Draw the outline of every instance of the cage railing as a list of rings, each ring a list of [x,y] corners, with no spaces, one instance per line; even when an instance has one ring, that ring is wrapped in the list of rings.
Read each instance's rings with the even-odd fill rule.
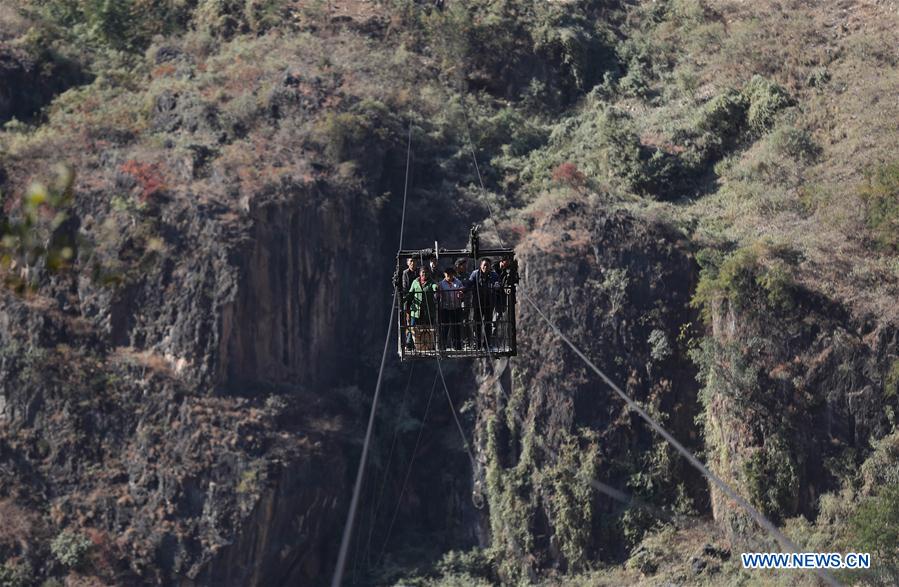
[[[493,286],[486,290],[473,287],[444,291],[409,294],[398,297],[399,311],[399,353],[402,359],[427,358],[456,358],[502,356],[516,355],[515,308],[515,286]],[[421,301],[422,295],[431,296],[430,302]]]

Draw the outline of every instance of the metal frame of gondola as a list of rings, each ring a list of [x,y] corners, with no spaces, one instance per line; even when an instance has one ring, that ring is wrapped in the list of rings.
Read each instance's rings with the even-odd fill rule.
[[[516,302],[516,286],[519,280],[517,262],[513,248],[481,248],[477,225],[470,230],[469,245],[464,249],[441,248],[435,240],[434,248],[414,249],[403,249],[397,252],[394,280],[397,296],[397,349],[401,361],[441,358],[480,358],[509,357],[517,355]],[[410,350],[406,348],[405,339],[407,331],[413,327],[407,324],[403,305],[407,292],[403,292],[401,285],[405,262],[410,257],[422,259],[449,257],[454,261],[460,258],[474,259],[476,265],[480,258],[509,258],[511,262],[511,272],[501,287],[505,302],[505,309],[501,320],[497,321],[490,319],[491,326],[502,332],[502,344],[492,345],[484,340],[479,348],[470,345],[462,349],[446,348],[440,324],[431,325],[435,339],[432,349],[423,350],[419,349]],[[479,330],[484,328],[484,323],[469,319],[468,323],[474,325],[474,336],[480,340]]]

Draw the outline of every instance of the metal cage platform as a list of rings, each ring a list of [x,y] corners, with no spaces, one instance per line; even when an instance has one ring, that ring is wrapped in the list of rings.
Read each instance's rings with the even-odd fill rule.
[[[505,248],[480,249],[477,227],[472,227],[469,245],[466,249],[441,249],[436,242],[434,248],[399,250],[397,256],[394,280],[397,296],[397,348],[400,360],[482,358],[517,356],[516,316],[516,286],[518,282],[518,268],[513,249]],[[438,287],[439,279],[431,279],[425,287],[416,291],[404,291],[402,274],[410,257],[423,265],[432,258],[446,265],[454,265],[464,259],[473,272],[481,259],[506,260],[505,266],[490,285],[483,287],[476,282],[468,283],[465,275],[464,287],[441,291]]]

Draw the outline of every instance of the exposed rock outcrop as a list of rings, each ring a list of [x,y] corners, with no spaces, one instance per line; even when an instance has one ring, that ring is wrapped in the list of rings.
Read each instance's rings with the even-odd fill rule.
[[[15,43],[3,39],[2,31],[0,31],[0,125],[14,117],[20,121],[29,121],[58,94],[71,86],[85,83],[90,79],[76,64],[49,52],[25,47],[20,43]]]
[[[897,333],[894,327],[856,319],[842,307],[797,285],[786,288],[786,295],[777,299],[765,287],[763,267],[747,267],[745,286],[712,302],[710,336],[703,343],[700,359],[704,366],[705,441],[711,467],[775,521],[802,514],[814,519],[820,494],[839,490],[847,472],[856,468],[870,451],[873,442],[889,433],[896,406],[895,390],[888,390],[885,377],[896,359]],[[720,492],[712,490],[714,518],[737,537],[744,537],[754,529],[745,514]]]
[[[105,255],[135,256],[140,270],[115,274],[108,280],[61,275],[50,278],[25,299],[6,293],[0,308],[0,465],[12,474],[0,476],[0,494],[10,497],[9,507],[50,512],[49,536],[65,529],[92,537],[95,572],[106,581],[232,585],[317,584],[330,570],[343,516],[348,451],[355,452],[342,435],[347,407],[326,392],[335,385],[352,383],[362,368],[358,360],[376,329],[366,329],[372,309],[358,302],[360,296],[387,297],[386,288],[361,293],[360,285],[374,270],[374,250],[360,243],[378,242],[373,211],[352,194],[332,194],[323,189],[285,184],[255,199],[252,209],[242,216],[213,205],[176,204],[149,211],[144,219],[149,237],[123,236],[116,251],[93,250],[94,261]],[[11,554],[28,560],[37,577],[61,569],[45,546]]]
[[[486,454],[486,470],[493,545],[506,554],[501,571],[509,582],[550,568],[575,571],[591,559],[614,560],[624,553],[625,537],[640,533],[640,512],[622,522],[620,504],[594,493],[587,483],[593,477],[663,507],[677,497],[702,510],[705,489],[660,440],[556,338],[521,294],[519,302],[519,355],[512,373],[512,389],[494,391],[482,409],[481,442]],[[700,440],[693,432],[698,387],[681,334],[697,319],[688,304],[698,273],[687,242],[671,228],[574,200],[536,221],[518,248],[522,270],[522,287],[600,367],[687,444],[696,447]]]

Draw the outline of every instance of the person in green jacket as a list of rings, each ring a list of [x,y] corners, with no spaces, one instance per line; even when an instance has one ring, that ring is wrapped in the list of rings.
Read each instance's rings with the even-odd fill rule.
[[[419,277],[411,285],[407,296],[410,312],[410,324],[413,328],[413,332],[416,332],[415,326],[429,326],[437,323],[437,310],[435,294],[437,285],[430,280],[430,271],[423,266],[419,272]]]

